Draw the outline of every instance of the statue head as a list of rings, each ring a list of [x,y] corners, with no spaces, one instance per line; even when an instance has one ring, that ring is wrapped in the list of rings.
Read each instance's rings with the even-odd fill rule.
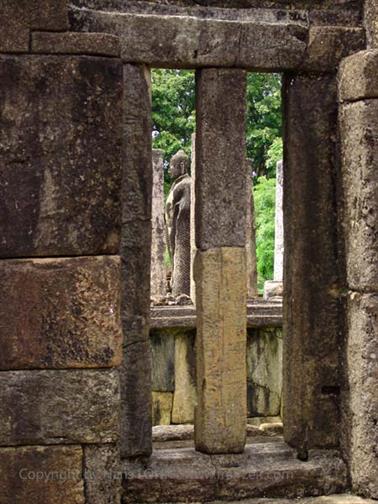
[[[183,150],[180,150],[171,158],[169,168],[169,173],[172,179],[176,179],[184,174],[189,172],[189,158]]]

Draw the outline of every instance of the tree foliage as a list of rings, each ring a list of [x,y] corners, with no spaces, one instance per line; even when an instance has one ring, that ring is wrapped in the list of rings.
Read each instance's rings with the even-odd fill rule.
[[[254,191],[257,232],[257,249],[259,284],[260,288],[265,280],[272,278],[273,272],[274,245],[275,175],[277,161],[282,159],[281,79],[279,74],[267,74],[249,73],[247,79],[247,108],[246,125],[247,157],[251,159],[255,174]],[[189,70],[175,70],[159,69],[152,72],[152,107],[153,129],[153,147],[164,150],[166,167],[171,156],[180,149],[184,149],[187,154],[191,155],[191,136],[195,129],[195,79],[194,72]],[[170,182],[167,171],[165,171],[165,192],[169,192]]]

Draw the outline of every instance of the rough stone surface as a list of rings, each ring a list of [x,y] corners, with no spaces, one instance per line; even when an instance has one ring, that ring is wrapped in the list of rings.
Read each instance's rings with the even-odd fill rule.
[[[175,331],[167,329],[168,330],[152,330],[150,333],[151,348],[152,356],[152,390],[158,392],[173,392],[175,388]]]
[[[63,33],[33,32],[31,38],[31,51],[35,53],[52,54],[72,54],[97,55],[119,57],[121,52],[119,38],[111,34],[97,33],[81,33],[67,32]]]
[[[377,502],[372,500],[359,497],[354,495],[346,494],[335,494],[337,495],[307,498],[293,499],[264,499],[266,498],[258,499],[251,499],[239,501],[229,501],[229,504],[365,504],[374,504]],[[221,504],[221,501],[216,501],[208,504]]]
[[[47,504],[85,504],[84,487],[82,476],[82,450],[81,446],[59,447],[51,447],[33,446],[35,447],[0,448],[0,472],[1,476],[0,489],[0,502],[6,504],[25,504],[25,502],[31,502]]]
[[[201,69],[197,74],[197,101],[196,118],[197,122],[196,145],[196,188],[195,217],[196,247],[201,250],[220,247],[246,247],[246,222],[247,214],[245,193],[248,179],[248,170],[245,152],[245,127],[246,73],[242,70],[220,69]],[[232,179],[233,183],[228,182]]]
[[[191,248],[190,263],[190,296],[193,303],[195,306],[195,291],[194,268],[194,261],[197,249],[196,247],[195,234],[195,194],[196,172],[196,157],[195,155],[196,135],[194,132],[191,137],[191,167],[190,171],[191,175],[191,194],[190,196],[191,200],[190,217],[190,242]]]
[[[301,67],[302,70],[321,71],[327,69],[327,71],[336,71],[341,60],[357,51],[364,49],[366,45],[365,33],[362,28],[352,28],[348,26],[343,27],[339,26],[312,26],[309,31],[309,37],[306,57]]]
[[[172,420],[172,413],[173,393],[169,392],[158,392],[152,391],[152,421],[153,425],[170,425]]]
[[[350,427],[350,450],[348,454],[350,458],[352,483],[354,491],[359,494],[378,499],[378,460],[377,456],[378,438],[378,300],[378,293],[370,294],[361,294],[354,292],[349,294],[348,307],[348,339],[347,358],[349,389],[349,417],[347,423]]]
[[[0,373],[0,445],[5,446],[37,444],[60,444],[113,442],[118,439],[119,423],[119,392],[118,375],[115,371],[71,370],[53,371],[5,371]]]
[[[248,408],[248,416],[276,416],[280,414],[282,389],[282,333],[278,330],[267,330],[248,331],[247,346]]]
[[[2,183],[0,187],[0,213],[5,217],[0,224],[0,257],[13,257],[91,255],[105,253],[118,253],[120,220],[121,142],[119,123],[122,104],[122,67],[119,61],[107,58],[50,56],[1,56],[0,61],[0,99],[2,103],[0,126],[2,133],[0,147],[0,164],[2,172]]]
[[[378,48],[378,6],[376,0],[364,0],[364,23],[366,31],[368,47],[371,48]]]
[[[193,439],[194,433],[194,425],[184,424],[185,425],[153,426],[153,442],[179,441],[189,440]]]
[[[241,248],[223,248],[202,252],[198,251],[195,260],[195,269],[197,312],[196,363],[198,401],[195,416],[195,439],[196,449],[209,453],[230,453],[242,451],[245,443],[247,410],[246,399],[246,323],[245,316],[247,292],[245,246]]]
[[[152,172],[150,78],[149,72],[144,66],[124,65],[124,72],[124,168],[122,188],[122,234],[121,238],[122,282],[123,286],[121,310],[124,338],[124,355],[121,373],[121,456],[128,457],[150,454],[152,450],[151,353],[149,337],[151,241],[151,212]]]
[[[300,22],[291,21],[258,23],[254,20],[246,20],[242,23],[233,21],[216,19],[203,19],[193,16],[167,16],[144,14],[135,14],[88,10],[84,13],[77,11],[78,23],[80,30],[112,33],[120,36],[123,61],[141,63],[159,67],[196,67],[211,66],[242,67],[272,70],[278,68],[286,69],[295,68],[300,65],[305,55],[307,28]]]
[[[222,500],[240,499],[264,495],[268,497],[299,497],[342,492],[347,485],[346,468],[339,455],[331,450],[310,453],[308,462],[301,462],[296,457],[295,451],[283,443],[274,441],[248,445],[244,453],[237,455],[207,455],[196,452],[192,448],[157,450],[149,460],[124,464],[123,468],[127,475],[124,484],[123,503],[148,502],[207,502],[218,498]]]
[[[378,50],[368,50],[366,51],[361,51],[343,60],[340,66],[339,75],[339,97],[340,101],[354,101],[366,98],[378,98]]]
[[[106,444],[104,445],[90,445],[84,447],[85,492],[86,498],[86,504],[119,504],[121,491],[121,468],[119,451],[116,445]]]
[[[4,260],[0,262],[0,297],[2,301],[0,305],[0,343],[1,347],[0,366],[1,370],[36,368],[68,368],[109,367],[120,365],[122,358],[122,334],[120,320],[120,264],[118,256],[17,260]]]
[[[158,301],[166,296],[167,290],[167,285],[166,270],[164,258],[166,246],[166,235],[164,217],[164,167],[163,163],[164,157],[164,151],[155,149],[152,152],[153,181],[152,184],[152,229],[151,252],[151,300]]]
[[[268,280],[264,282],[264,291],[263,296],[264,300],[268,301],[278,299],[283,297],[283,284],[282,280],[278,281],[279,280]]]
[[[172,415],[172,423],[177,424],[194,423],[194,410],[196,402],[196,388],[195,365],[195,353],[194,349],[195,341],[195,331],[191,331],[175,335],[175,385]]]
[[[336,446],[339,441],[339,409],[340,375],[339,349],[341,334],[340,294],[345,281],[338,272],[337,233],[336,181],[338,176],[335,142],[337,138],[337,109],[336,80],[333,75],[315,76],[288,76],[284,79],[285,147],[285,181],[284,206],[285,251],[284,307],[284,381],[284,393],[283,397],[285,438],[288,443],[298,448],[299,455],[305,458],[308,448]]]
[[[63,30],[68,28],[67,6],[67,0],[27,0],[2,0],[0,6],[0,17],[2,20],[2,29],[0,35],[0,52],[12,53],[15,52],[29,52],[29,29],[59,30]]]
[[[346,253],[347,279],[349,288],[357,290],[370,291],[378,291],[378,176],[376,167],[378,162],[378,99],[362,101],[342,106],[340,124],[341,131],[342,155],[343,189],[345,202],[344,209],[344,228]]]

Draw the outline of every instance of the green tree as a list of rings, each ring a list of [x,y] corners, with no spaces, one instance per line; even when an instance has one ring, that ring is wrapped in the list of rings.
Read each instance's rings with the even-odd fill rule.
[[[274,254],[274,238],[275,216],[275,194],[276,178],[267,179],[264,175],[257,180],[257,184],[254,187],[254,200],[256,224],[256,250],[257,260],[258,282],[258,287],[261,292],[265,281],[273,278]]]

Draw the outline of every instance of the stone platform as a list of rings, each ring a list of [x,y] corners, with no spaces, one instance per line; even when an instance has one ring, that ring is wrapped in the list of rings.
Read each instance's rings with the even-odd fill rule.
[[[123,471],[125,475],[123,503],[210,502],[219,499],[223,501],[238,500],[263,496],[271,498],[293,498],[331,494],[345,491],[347,487],[346,466],[337,452],[330,450],[312,450],[309,454],[309,459],[305,462],[298,460],[296,452],[279,439],[247,445],[244,454],[226,455],[207,455],[197,452],[192,448],[156,450],[149,460],[129,462],[124,462]]]
[[[181,328],[194,329],[196,326],[196,308],[192,305],[179,306],[175,305],[168,306],[164,305],[162,306],[155,306],[151,308],[151,329],[170,328]],[[256,300],[249,300],[247,306],[247,328],[274,327],[282,327],[282,299],[275,301],[272,300],[266,301],[261,298]]]

